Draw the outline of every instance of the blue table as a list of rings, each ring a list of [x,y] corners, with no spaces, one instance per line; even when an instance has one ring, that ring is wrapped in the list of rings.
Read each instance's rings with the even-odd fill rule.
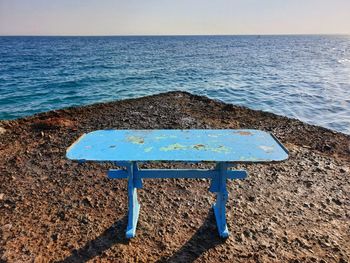
[[[128,178],[128,222],[126,237],[131,238],[135,236],[140,206],[137,197],[137,189],[142,187],[142,179],[153,178],[207,178],[211,179],[210,191],[217,194],[217,200],[213,207],[218,229],[219,235],[225,239],[229,235],[226,222],[226,204],[228,197],[226,186],[226,179],[242,179],[247,177],[246,171],[232,170],[227,169],[238,163],[256,163],[278,161],[282,161],[288,158],[288,151],[272,134],[257,130],[99,130],[82,135],[67,151],[67,158],[80,161],[115,162],[115,164],[126,168],[126,170],[110,170],[108,174],[109,178],[115,179]],[[216,162],[216,168],[211,170],[201,169],[138,169],[138,162],[152,162],[150,161],[193,162]]]

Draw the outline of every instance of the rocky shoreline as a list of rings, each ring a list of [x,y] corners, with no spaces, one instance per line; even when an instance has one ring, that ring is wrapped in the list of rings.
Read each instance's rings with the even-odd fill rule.
[[[183,92],[170,92],[146,97],[47,112],[16,120],[0,122],[0,262],[140,262],[350,262],[350,136],[270,113],[251,110]],[[224,241],[218,238],[213,214],[210,208],[215,198],[208,192],[209,180],[164,179],[161,185],[157,180],[147,180],[139,194],[139,200],[142,206],[136,238],[128,242],[124,237],[127,208],[126,180],[108,180],[104,174],[111,164],[76,163],[65,159],[65,149],[82,134],[93,130],[114,129],[204,129],[209,128],[228,129],[245,128],[260,129],[273,132],[290,151],[290,158],[286,162],[274,164],[239,165],[250,173],[248,179],[231,181],[228,186],[230,195],[227,207],[227,220],[231,234],[230,238]],[[146,167],[173,167],[181,164],[153,163]],[[180,167],[213,167],[210,163],[196,165],[185,164]]]

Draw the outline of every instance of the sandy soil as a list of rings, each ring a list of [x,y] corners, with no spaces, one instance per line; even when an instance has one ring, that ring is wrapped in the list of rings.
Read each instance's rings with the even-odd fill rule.
[[[172,92],[133,100],[127,100],[49,112],[13,121],[0,121],[0,262],[238,262],[350,262],[350,136],[276,115],[226,104],[186,93]],[[65,149],[82,134],[95,129],[118,129],[241,128],[254,128],[273,132],[289,149],[290,157],[288,161],[276,164],[242,165],[238,168],[248,169],[249,179],[230,181],[228,185],[229,197],[227,208],[230,236],[226,241],[218,238],[211,205],[214,201],[214,196],[208,192],[209,180],[179,179],[147,180],[139,194],[141,209],[136,238],[128,242],[124,237],[127,209],[126,180],[108,180],[104,174],[113,164],[78,163],[66,160]],[[167,163],[152,163],[147,167],[175,167]],[[213,167],[210,163],[195,165],[185,164],[181,167]]]

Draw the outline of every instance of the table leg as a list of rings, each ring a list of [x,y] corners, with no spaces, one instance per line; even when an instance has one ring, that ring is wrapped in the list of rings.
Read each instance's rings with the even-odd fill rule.
[[[135,162],[131,162],[126,165],[128,173],[128,224],[126,232],[126,238],[130,238],[135,237],[136,233],[136,229],[139,215],[140,205],[138,202],[137,197],[137,188],[141,188],[142,187],[141,180],[139,180],[138,176],[138,172],[137,163]]]
[[[216,193],[216,202],[213,206],[213,208],[220,237],[227,238],[229,234],[226,221],[226,203],[228,199],[228,194],[226,184],[227,179],[243,179],[247,177],[247,172],[238,170],[230,171],[228,169],[231,165],[230,163],[220,162],[217,165],[215,170],[188,170],[184,169],[176,170],[158,170],[154,169],[138,170],[137,162],[116,162],[116,165],[126,167],[126,170],[115,170],[111,169],[108,173],[109,178],[115,179],[128,178],[128,224],[126,234],[127,239],[135,236],[140,207],[137,198],[137,188],[142,188],[142,178],[211,178],[211,185],[209,190],[214,193]]]
[[[213,208],[220,237],[224,238],[228,238],[229,234],[226,221],[226,203],[228,199],[228,193],[226,188],[227,172],[228,164],[224,163],[218,163],[216,169],[219,170],[219,175],[215,177],[212,179],[212,183],[210,189],[211,192],[215,192],[217,195],[216,202],[213,206]]]

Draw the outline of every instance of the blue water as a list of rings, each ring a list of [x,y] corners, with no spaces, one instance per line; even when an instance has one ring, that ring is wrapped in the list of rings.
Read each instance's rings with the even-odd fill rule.
[[[242,105],[300,119],[306,122],[350,134],[350,36],[189,36],[167,37],[0,37],[0,119],[12,119],[44,111],[76,105],[82,105],[140,96],[173,90],[183,90],[221,100],[230,103]]]

